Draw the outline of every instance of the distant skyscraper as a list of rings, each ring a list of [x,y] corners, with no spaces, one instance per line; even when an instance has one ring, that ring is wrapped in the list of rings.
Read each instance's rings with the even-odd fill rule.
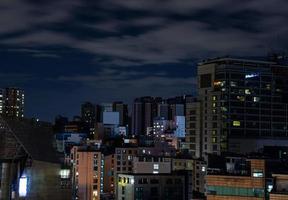
[[[123,102],[114,102],[113,105],[113,112],[119,112],[119,121],[120,119],[119,123],[121,126],[125,126],[128,125],[128,106],[127,104],[123,104]]]
[[[167,99],[166,102],[168,105],[169,103],[169,120],[174,120],[175,116],[185,116],[185,99],[188,97],[186,96],[178,96],[176,97]]]
[[[5,97],[3,113],[4,116],[11,118],[23,118],[24,116],[24,91],[18,88],[6,88],[5,90],[5,94],[3,95],[2,93],[2,98]]]
[[[169,119],[169,105],[166,103],[163,102],[158,104],[157,116],[160,117],[161,117],[167,120]]]
[[[89,102],[85,102],[87,103],[82,104],[81,109],[81,115],[82,121],[84,121],[86,123],[90,124],[94,124],[96,121],[96,106],[93,104]]]
[[[162,102],[162,98],[155,98],[151,97],[147,96],[149,97],[142,97],[135,99],[133,106],[132,121],[132,133],[135,134],[145,134],[148,127],[152,127],[153,125],[153,120],[157,115],[157,104],[161,102]]]

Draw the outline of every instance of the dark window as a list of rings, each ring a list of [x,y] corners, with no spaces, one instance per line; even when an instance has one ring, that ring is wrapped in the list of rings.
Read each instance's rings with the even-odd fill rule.
[[[212,77],[211,74],[204,74],[200,76],[200,88],[204,88],[211,87],[211,83],[212,81],[211,82]]]

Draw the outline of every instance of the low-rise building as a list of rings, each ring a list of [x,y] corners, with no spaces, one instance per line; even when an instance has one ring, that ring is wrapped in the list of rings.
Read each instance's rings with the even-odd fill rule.
[[[288,174],[272,174],[272,176],[274,179],[274,185],[272,190],[270,194],[269,195],[269,199],[272,200],[284,200],[288,199]]]
[[[170,200],[185,200],[185,180],[184,176],[175,174],[119,174],[117,181],[117,193],[116,200],[143,200],[147,199],[152,200],[157,200],[161,199]]]
[[[207,200],[216,200],[220,199],[238,200],[265,200],[265,184],[266,186],[265,177],[265,160],[259,159],[248,159],[241,163],[237,162],[234,166],[231,162],[228,171],[220,171],[211,173],[206,176],[207,192]]]

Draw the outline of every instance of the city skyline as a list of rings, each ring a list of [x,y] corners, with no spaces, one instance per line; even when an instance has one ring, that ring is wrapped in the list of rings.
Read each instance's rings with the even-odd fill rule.
[[[140,0],[136,1],[121,1],[112,0],[89,3],[76,0],[72,2],[67,0],[44,2],[14,0],[14,1],[0,1],[0,27],[0,57],[2,61],[0,69],[0,88],[11,87],[19,87],[25,90],[26,109],[25,114],[29,117],[36,117],[42,120],[52,121],[55,115],[60,114],[70,117],[80,112],[80,105],[86,101],[98,103],[104,102],[123,101],[129,104],[137,97],[146,96],[156,96],[169,97],[195,93],[196,87],[196,64],[203,59],[226,55],[233,55],[242,57],[251,56],[266,56],[271,50],[280,51],[286,51],[287,41],[286,36],[288,31],[284,25],[287,20],[287,2],[280,0],[276,2],[258,0],[233,3],[225,0],[193,2],[170,0],[164,4],[157,0],[149,1]]]

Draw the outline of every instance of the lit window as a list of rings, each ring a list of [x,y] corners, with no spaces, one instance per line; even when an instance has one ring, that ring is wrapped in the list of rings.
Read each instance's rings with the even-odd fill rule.
[[[245,89],[245,94],[251,94],[251,91],[249,89]]]
[[[231,87],[236,87],[237,85],[237,83],[233,81],[231,81],[230,84]]]
[[[253,175],[253,177],[258,178],[264,177],[263,172],[262,170],[254,170]]]
[[[60,172],[60,177],[63,179],[68,179],[70,174],[70,170],[68,169],[61,169]]]
[[[245,97],[243,96],[237,96],[237,99],[240,101],[245,101]]]
[[[159,168],[159,164],[154,164],[153,167],[153,169],[158,170]]]
[[[260,101],[260,97],[253,97],[253,101],[255,102],[259,102]]]
[[[246,74],[245,77],[247,79],[257,77],[259,76],[259,73],[252,73],[250,74]]]
[[[203,166],[201,170],[202,172],[206,172],[204,171],[206,170],[204,166]]]
[[[22,197],[26,197],[27,193],[27,184],[28,180],[27,182],[27,177],[24,176],[20,178],[19,183],[19,196]]]
[[[98,196],[98,191],[96,190],[93,191],[93,195],[94,197]]]
[[[239,121],[233,121],[233,126],[239,127],[240,125],[241,127],[241,122]]]

